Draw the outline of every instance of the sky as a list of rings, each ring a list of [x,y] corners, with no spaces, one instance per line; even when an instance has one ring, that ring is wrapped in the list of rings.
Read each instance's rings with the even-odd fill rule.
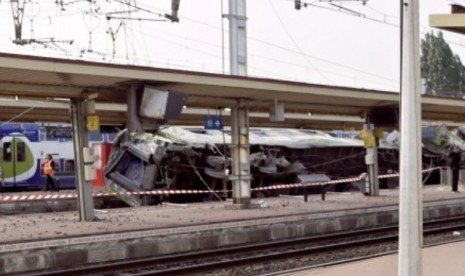
[[[43,42],[53,38],[54,43],[36,43],[20,46],[13,43],[15,34],[10,0],[0,0],[0,52],[14,53],[146,66],[229,74],[228,20],[221,15],[227,14],[228,2],[219,0],[181,0],[179,11],[180,22],[160,21],[164,19],[163,14],[170,13],[171,0],[99,0],[92,3],[86,0],[26,0],[22,31],[22,39],[33,38]],[[399,73],[400,1],[388,0],[368,0],[365,4],[357,0],[327,0],[301,1],[310,4],[297,11],[294,7],[294,0],[248,0],[247,5],[247,29],[248,75],[256,77],[280,79],[309,83],[393,91],[399,91]],[[429,14],[450,13],[450,3],[465,4],[465,0],[420,0],[420,21],[422,34],[429,32],[428,19]],[[444,36],[454,52],[465,62],[465,36],[445,31]]]

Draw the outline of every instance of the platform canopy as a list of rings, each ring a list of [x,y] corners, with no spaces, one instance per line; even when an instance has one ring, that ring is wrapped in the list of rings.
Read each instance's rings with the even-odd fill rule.
[[[258,78],[246,77],[136,66],[101,63],[0,53],[0,121],[6,121],[16,116],[15,121],[43,121],[62,122],[70,120],[67,98],[84,97],[97,93],[97,110],[102,123],[124,123],[126,119],[126,94],[131,83],[154,86],[160,89],[168,89],[188,94],[187,107],[175,124],[202,125],[205,114],[216,114],[218,109],[229,108],[239,105],[246,105],[251,113],[250,122],[251,126],[277,126],[317,128],[321,129],[351,127],[360,127],[363,122],[365,114],[375,107],[397,107],[399,103],[399,91],[381,91]],[[462,122],[465,118],[465,101],[458,99],[431,97],[422,97],[423,120],[435,120],[455,122]],[[270,105],[276,100],[285,104],[286,118],[285,122],[270,122],[266,115]]]
[[[451,7],[451,14],[436,14],[430,15],[429,21],[431,27],[449,31],[459,33],[465,35],[465,7],[454,3]]]

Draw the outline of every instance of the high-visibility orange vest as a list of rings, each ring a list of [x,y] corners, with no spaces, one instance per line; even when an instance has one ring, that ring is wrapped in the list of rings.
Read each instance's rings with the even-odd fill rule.
[[[54,170],[52,166],[52,161],[50,160],[46,160],[42,162],[43,166],[43,174],[46,175],[52,175],[54,174]]]

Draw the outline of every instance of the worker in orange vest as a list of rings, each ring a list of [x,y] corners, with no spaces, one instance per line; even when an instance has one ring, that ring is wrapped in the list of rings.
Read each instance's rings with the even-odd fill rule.
[[[54,169],[54,162],[51,154],[47,154],[45,159],[42,163],[42,166],[43,174],[46,175],[47,180],[45,190],[48,191],[49,189],[53,190],[58,191],[58,190],[55,185],[55,182],[53,176],[55,172]]]

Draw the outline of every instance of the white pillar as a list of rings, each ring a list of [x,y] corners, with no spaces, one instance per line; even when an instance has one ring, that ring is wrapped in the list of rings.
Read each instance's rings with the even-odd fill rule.
[[[134,83],[132,83],[129,88],[128,92],[127,93],[127,113],[126,128],[128,129],[128,133],[140,132],[142,130],[142,126],[140,120],[139,121],[137,110],[138,112],[137,103],[137,85]]]
[[[421,100],[420,95],[421,89],[420,74],[419,19],[419,0],[402,0],[401,4],[402,14],[402,80],[400,104],[401,110],[400,119],[401,136],[400,157],[400,195],[399,218],[399,276],[422,276],[422,202],[421,155]]]

